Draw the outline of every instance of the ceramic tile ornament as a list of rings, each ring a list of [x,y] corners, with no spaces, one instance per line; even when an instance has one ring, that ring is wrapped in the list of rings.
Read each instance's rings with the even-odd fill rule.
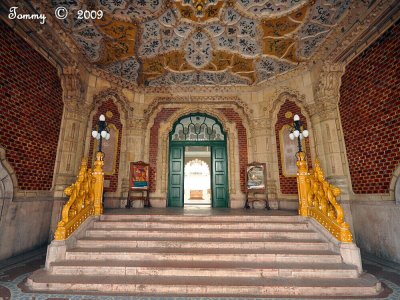
[[[101,0],[93,0],[90,7],[104,11],[104,18],[97,20],[77,19],[76,10],[88,8],[84,1],[52,0],[52,7],[61,5],[74,12],[64,20],[59,20],[60,24],[71,36],[76,45],[89,62],[93,62],[116,79],[126,81],[135,85],[164,85],[168,83],[186,85],[194,84],[219,85],[235,83],[253,85],[282,74],[308,60],[324,42],[334,26],[340,21],[349,8],[349,0],[318,0],[314,1],[298,0],[245,0],[229,1],[215,0],[202,3],[201,11],[195,11],[192,1],[180,0],[140,0],[136,1],[118,0],[109,1]],[[126,65],[132,66],[132,70],[122,71]]]

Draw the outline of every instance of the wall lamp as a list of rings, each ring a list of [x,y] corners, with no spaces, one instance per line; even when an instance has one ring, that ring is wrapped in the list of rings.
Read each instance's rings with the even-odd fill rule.
[[[102,113],[99,117],[99,119],[98,123],[95,128],[92,132],[92,137],[98,140],[99,140],[98,147],[98,151],[101,152],[102,152],[102,140],[103,138],[109,141],[110,137],[109,129],[105,120],[105,117]]]
[[[309,135],[309,131],[305,129],[304,130],[301,121],[300,123],[300,118],[298,114],[294,115],[292,128],[290,133],[289,136],[290,139],[293,140],[296,138],[297,138],[298,144],[298,152],[302,152],[302,146],[301,141],[303,138],[307,138]]]

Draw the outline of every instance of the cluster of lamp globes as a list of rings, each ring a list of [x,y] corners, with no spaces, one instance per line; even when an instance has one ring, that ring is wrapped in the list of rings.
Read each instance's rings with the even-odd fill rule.
[[[103,138],[107,140],[109,140],[110,136],[110,134],[106,129],[105,121],[105,117],[102,113],[99,117],[99,130],[93,130],[92,133],[92,137],[98,140],[102,137]]]
[[[300,117],[296,114],[293,119],[294,121],[294,130],[289,134],[289,138],[292,140],[294,140],[296,138],[300,138],[301,141],[303,138],[307,138],[309,136],[309,132],[308,130],[304,130],[300,132]]]

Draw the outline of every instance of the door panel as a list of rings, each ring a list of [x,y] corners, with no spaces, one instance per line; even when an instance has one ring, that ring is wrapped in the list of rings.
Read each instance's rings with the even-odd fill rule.
[[[183,164],[184,160],[184,147],[180,146],[176,146],[170,145],[169,176],[168,204],[169,207],[183,207],[184,170]]]
[[[227,166],[226,145],[220,146],[212,146],[212,198],[213,196],[212,205],[214,207],[228,207],[228,189],[227,170]]]

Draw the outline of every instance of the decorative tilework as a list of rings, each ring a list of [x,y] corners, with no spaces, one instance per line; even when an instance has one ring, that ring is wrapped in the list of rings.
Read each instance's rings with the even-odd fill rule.
[[[349,7],[349,0],[318,0],[314,1],[298,0],[253,0],[221,1],[215,0],[202,3],[204,11],[200,14],[196,12],[191,1],[181,0],[168,1],[156,0],[129,1],[125,0],[95,0],[90,2],[92,9],[100,9],[104,11],[104,17],[100,20],[78,20],[75,13],[79,9],[88,9],[84,1],[52,0],[52,6],[66,6],[71,12],[67,19],[59,21],[67,32],[71,32],[72,37],[87,59],[114,76],[142,85],[163,85],[170,81],[180,84],[231,84],[238,81],[246,85],[259,83],[296,67],[290,63],[301,63],[311,58],[316,49],[324,42],[332,27],[336,25]],[[135,73],[143,72],[142,76],[132,74],[124,75],[118,71],[118,66],[126,60],[137,62],[142,67],[134,67]],[[245,74],[228,63],[222,63],[228,55],[236,60],[239,55],[248,65]],[[274,67],[268,71],[262,68],[259,62],[267,58],[273,59]],[[179,67],[173,66],[168,62],[173,55],[179,55]],[[221,51],[230,53],[221,55]]]

